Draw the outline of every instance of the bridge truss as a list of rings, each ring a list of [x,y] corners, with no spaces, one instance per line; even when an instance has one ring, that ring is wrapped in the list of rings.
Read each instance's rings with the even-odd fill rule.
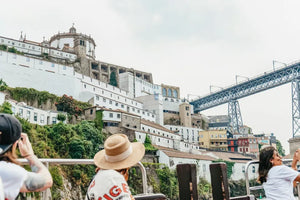
[[[299,134],[300,136],[300,62],[296,62],[285,67],[268,72],[261,75],[240,83],[223,89],[200,98],[194,101],[190,102],[194,107],[194,112],[196,113],[225,103],[229,103],[228,108],[228,114],[231,120],[230,123],[234,131],[239,131],[239,127],[242,126],[241,114],[237,100],[241,98],[249,96],[290,82],[292,83],[292,111],[293,137]]]

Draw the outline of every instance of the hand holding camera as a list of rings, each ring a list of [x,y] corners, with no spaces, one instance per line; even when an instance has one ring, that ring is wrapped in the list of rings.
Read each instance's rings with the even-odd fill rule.
[[[27,134],[23,133],[21,133],[21,137],[19,141],[18,142],[19,151],[20,151],[22,157],[26,158],[30,156],[34,155],[34,153],[30,142],[28,138]]]

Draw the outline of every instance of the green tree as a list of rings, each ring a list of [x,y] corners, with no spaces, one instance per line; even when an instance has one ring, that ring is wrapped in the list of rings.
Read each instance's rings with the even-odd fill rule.
[[[278,140],[276,140],[276,147],[279,154],[279,155],[284,156],[285,156],[285,151],[282,146],[281,142]]]
[[[153,152],[157,150],[152,144],[150,137],[149,137],[147,133],[146,136],[144,143],[145,148],[146,152]]]
[[[110,75],[110,80],[109,84],[114,86],[117,87],[118,85],[115,71],[112,71]]]
[[[1,78],[0,81],[0,91],[2,91],[6,90],[8,86],[7,85]]]
[[[3,106],[0,106],[0,113],[4,113],[13,114],[11,107],[12,109],[12,107],[10,103],[9,102],[5,102],[1,105]]]
[[[85,150],[86,150],[85,154],[84,154],[86,158],[93,158],[93,157],[99,150],[99,145],[102,144],[103,144],[103,136],[100,130],[95,127],[95,123],[86,121],[80,121],[82,122],[73,127],[74,131],[76,131],[77,135],[81,137],[85,146]]]
[[[82,110],[75,104],[75,101],[72,96],[64,95],[63,95],[55,105],[56,105],[58,111],[61,111],[69,113],[69,114],[77,116],[81,114]]]
[[[70,158],[75,158],[79,159],[84,158],[85,150],[84,142],[78,137],[73,137],[75,138],[72,138],[69,144],[69,155],[72,157]]]
[[[57,120],[62,121],[60,122],[64,122],[66,119],[66,115],[65,115],[61,113],[60,112],[57,116]]]
[[[8,52],[15,53],[17,53],[17,50],[13,47],[9,48],[8,47]]]

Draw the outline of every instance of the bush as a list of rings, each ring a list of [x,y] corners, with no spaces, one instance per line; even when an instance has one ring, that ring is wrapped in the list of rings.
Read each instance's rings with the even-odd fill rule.
[[[7,85],[1,78],[0,81],[0,91],[2,91],[6,90],[8,86]]]
[[[0,113],[14,114],[13,113],[11,109],[12,107],[10,103],[9,102],[5,102],[1,105],[3,106],[0,106]]]
[[[60,112],[57,116],[57,120],[62,121],[60,122],[64,122],[66,119],[66,115],[65,115],[61,113]]]

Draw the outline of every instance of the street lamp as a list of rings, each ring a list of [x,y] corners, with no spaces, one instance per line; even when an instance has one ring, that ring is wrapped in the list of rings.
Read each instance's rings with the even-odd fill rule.
[[[272,64],[273,62],[273,69],[275,72],[275,63],[283,64],[286,68],[287,66],[287,64],[279,61],[273,60]]]
[[[210,93],[212,93],[212,88],[217,88],[223,90],[225,88],[221,87],[212,85],[210,85]]]
[[[243,78],[249,80],[249,78],[245,76],[237,75],[235,75],[236,83],[237,85],[238,83],[238,79],[237,81],[238,77]]]

